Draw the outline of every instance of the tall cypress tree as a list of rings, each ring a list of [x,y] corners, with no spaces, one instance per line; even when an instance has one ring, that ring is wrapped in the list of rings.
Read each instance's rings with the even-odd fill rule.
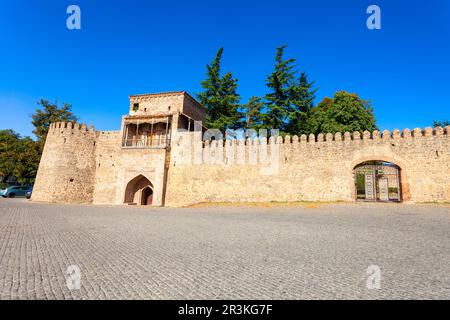
[[[293,135],[298,135],[306,133],[306,123],[310,112],[314,106],[315,94],[318,89],[314,89],[314,81],[309,81],[306,73],[302,72],[296,84],[291,86],[290,91],[290,96],[292,107],[292,111],[289,116],[289,124],[287,130],[287,132]]]
[[[223,132],[227,129],[235,129],[239,126],[241,115],[239,112],[239,105],[240,97],[237,91],[238,81],[229,71],[221,77],[221,61],[223,52],[223,48],[220,48],[217,53],[215,58],[211,64],[207,65],[207,78],[201,84],[204,91],[196,95],[201,103],[207,110],[206,120],[205,123],[206,127],[213,129],[218,129]]]
[[[253,129],[257,130],[265,128],[264,123],[264,113],[263,115],[262,110],[264,103],[260,97],[252,96],[247,103],[243,105],[243,109],[245,114],[245,129]]]
[[[282,131],[286,131],[289,120],[289,116],[293,110],[291,106],[291,99],[290,97],[292,84],[295,79],[295,73],[294,66],[295,59],[284,59],[283,57],[285,46],[278,47],[275,59],[275,67],[273,72],[267,79],[266,85],[271,90],[265,97],[266,101],[267,111],[266,127],[274,129],[279,129]]]

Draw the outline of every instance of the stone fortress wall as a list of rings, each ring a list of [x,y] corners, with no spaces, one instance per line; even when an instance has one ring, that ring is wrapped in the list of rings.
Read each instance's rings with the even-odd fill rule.
[[[32,198],[39,201],[77,203],[92,203],[95,183],[95,176],[96,168],[95,164],[96,136],[96,132],[92,127],[88,129],[85,125],[81,125],[69,123],[53,123],[50,126],[33,190]]]
[[[402,200],[406,202],[450,202],[450,127],[433,129],[431,128],[388,132],[343,133],[315,135],[296,137],[274,138],[259,140],[236,141],[224,143],[216,141],[206,142],[202,149],[199,136],[185,135],[174,144],[173,157],[169,171],[166,203],[175,206],[205,202],[226,202],[309,201],[355,201],[356,195],[354,176],[354,167],[366,161],[379,160],[394,163],[400,167]],[[192,144],[192,151],[185,155],[186,145]],[[193,146],[200,143],[200,147]]]
[[[155,150],[135,149],[129,149],[125,150],[121,148],[121,132],[117,131],[103,132],[97,132],[97,146],[95,152],[95,157],[96,169],[94,174],[95,178],[95,186],[93,192],[93,203],[98,204],[113,204],[118,205],[124,203],[124,194],[127,184],[134,178],[142,174],[151,181],[154,194],[154,205],[163,205],[164,188],[164,181],[166,168],[165,164],[167,155],[164,149]]]
[[[121,148],[122,131],[100,131],[69,123],[57,123],[51,125],[38,173],[32,199],[36,201],[106,204],[123,204],[126,184],[141,174],[150,180],[154,191],[154,205],[181,206],[204,202],[256,202],[279,201],[355,201],[354,166],[369,160],[381,160],[394,163],[401,168],[401,186],[402,200],[406,202],[450,202],[450,127],[408,131],[380,132],[351,133],[286,137],[277,139],[218,142],[202,142],[200,133],[173,132],[171,140],[171,150],[125,150]]]
[[[405,202],[450,202],[450,127],[420,129],[388,132],[342,133],[313,136],[262,138],[244,141],[217,140],[203,141],[205,109],[184,90],[161,93],[130,96],[129,114],[122,118],[122,127],[117,131],[97,131],[92,127],[69,123],[55,123],[50,126],[32,197],[36,201],[63,202],[69,203],[122,204],[182,206],[203,202],[327,201],[356,201],[355,166],[368,161],[381,161],[390,162],[400,167],[400,186],[401,200]],[[163,145],[159,144],[164,131]]]
[[[142,173],[154,184],[155,197],[154,202],[157,206],[162,204],[164,172],[166,155],[165,150],[121,150],[121,131],[97,131],[92,127],[87,129],[86,125],[75,125],[71,123],[54,123],[50,127],[33,190],[32,200],[37,201],[60,203],[123,204],[123,191],[130,180]]]

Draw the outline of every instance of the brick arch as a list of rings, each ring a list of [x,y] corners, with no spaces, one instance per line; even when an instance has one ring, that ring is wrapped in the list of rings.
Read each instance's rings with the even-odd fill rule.
[[[410,201],[410,188],[409,181],[406,170],[406,167],[403,161],[389,156],[377,156],[371,155],[373,156],[368,156],[360,157],[356,159],[351,162],[351,166],[353,175],[352,186],[352,198],[356,200],[356,189],[354,179],[354,173],[356,166],[365,162],[372,161],[378,161],[389,162],[396,165],[400,168],[400,183],[401,201],[406,202]]]
[[[131,204],[142,204],[142,195],[144,191],[149,188],[153,191],[154,187],[150,180],[142,174],[140,174],[128,182],[125,189],[124,199],[124,203]]]

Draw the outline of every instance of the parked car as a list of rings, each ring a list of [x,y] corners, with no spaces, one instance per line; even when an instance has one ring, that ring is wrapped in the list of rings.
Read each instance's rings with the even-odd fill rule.
[[[9,186],[2,192],[1,196],[5,198],[24,197],[26,197],[27,193],[27,192],[31,190],[31,188],[26,186]]]

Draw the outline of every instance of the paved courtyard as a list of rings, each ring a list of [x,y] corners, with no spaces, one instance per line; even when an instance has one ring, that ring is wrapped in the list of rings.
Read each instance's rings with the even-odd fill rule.
[[[173,209],[167,208],[99,207],[37,204],[21,199],[0,199],[0,299],[360,299],[407,298],[430,299],[437,298],[450,299],[450,206],[360,204],[308,206],[277,208],[248,208],[226,207]],[[367,268],[372,265],[380,266],[381,274],[380,289],[367,289]],[[77,266],[81,273],[80,290],[69,290],[66,283],[73,284],[73,274],[66,274],[68,266]]]

